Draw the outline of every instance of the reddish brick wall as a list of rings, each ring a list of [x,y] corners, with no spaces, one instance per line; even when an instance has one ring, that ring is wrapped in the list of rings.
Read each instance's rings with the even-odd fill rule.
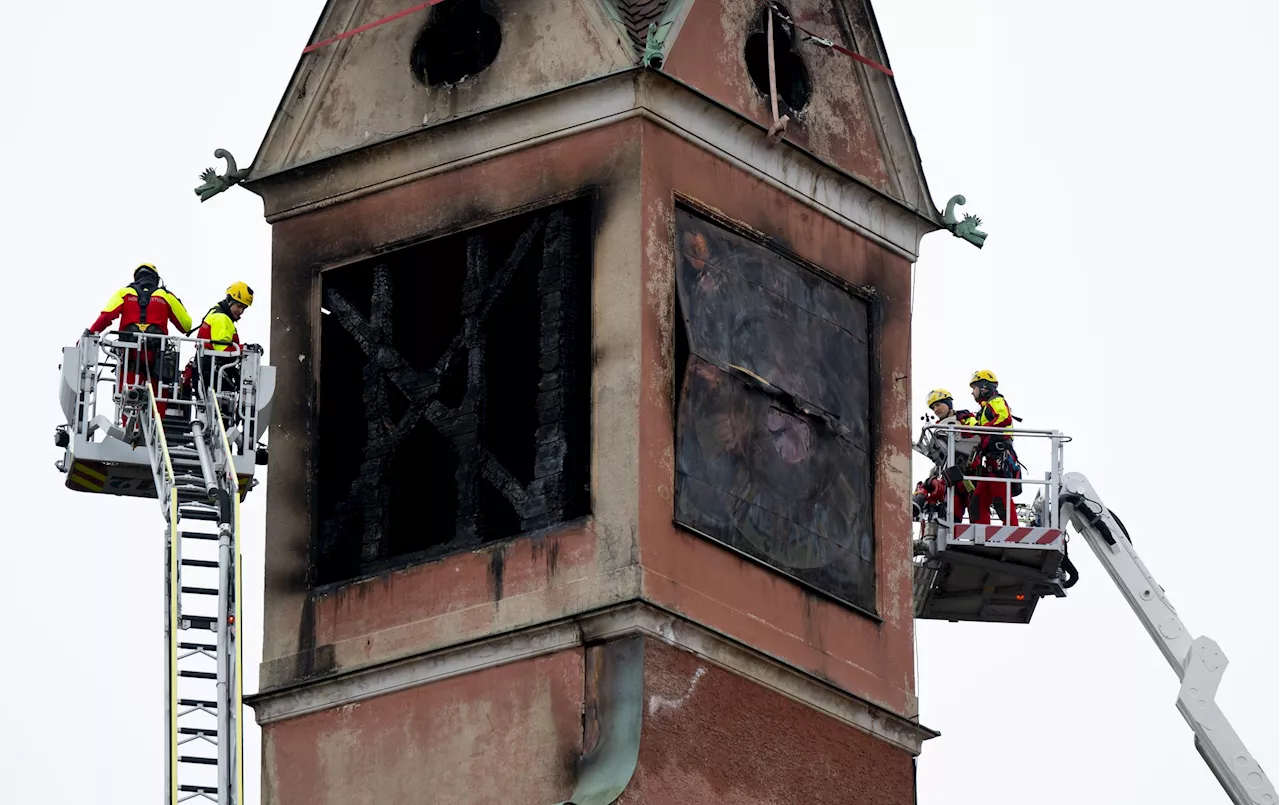
[[[579,648],[484,670],[269,724],[263,728],[263,805],[404,805],[427,802],[455,805],[484,805],[514,802],[545,805],[565,800],[574,790],[583,743],[585,692],[583,650]],[[654,639],[643,640],[643,711],[638,763],[618,805],[649,805],[732,802],[741,805],[774,805],[821,802],[866,805],[910,805],[914,791],[910,754],[763,686]]]
[[[314,632],[318,645],[334,645],[337,663],[356,666],[364,661],[419,653],[425,646],[460,642],[493,630],[494,604],[511,604],[525,598],[543,598],[555,613],[571,610],[568,587],[590,578],[595,572],[595,533],[588,528],[575,527],[545,535],[487,547],[345,585],[314,600]],[[443,617],[455,613],[464,615],[456,621]]]
[[[693,803],[733,803],[739,805],[794,805],[798,803],[847,803],[859,805],[910,805],[914,799],[911,755],[748,680],[699,660],[697,656],[648,640],[645,661],[645,712],[638,769],[618,805],[689,805]]]
[[[455,803],[505,805],[515,800],[531,804],[564,801],[572,790],[582,740],[583,654],[578,649],[502,666],[267,725],[263,729],[263,805],[397,805],[413,803]]]

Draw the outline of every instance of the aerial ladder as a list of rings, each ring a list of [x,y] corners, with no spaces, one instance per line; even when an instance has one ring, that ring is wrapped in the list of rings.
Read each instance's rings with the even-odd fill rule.
[[[65,474],[67,487],[81,492],[155,498],[159,503],[164,526],[166,675],[165,694],[166,770],[166,805],[201,799],[224,805],[243,803],[243,785],[240,518],[240,503],[256,483],[252,472],[267,459],[259,438],[267,429],[275,369],[262,363],[261,348],[250,344],[229,357],[194,339],[135,333],[112,333],[102,337],[86,334],[76,346],[64,349],[59,394],[66,421],[56,429],[55,441],[65,454],[55,465]],[[191,354],[189,383],[182,383],[177,368],[182,354]]]
[[[1063,446],[1071,440],[1058,431],[972,427],[952,423],[926,426],[914,448],[935,463],[931,480],[942,479],[945,498],[929,503],[919,496],[912,511],[921,528],[913,544],[915,613],[917,618],[998,622],[1028,623],[1041,597],[1064,597],[1079,577],[1068,555],[1065,525],[1069,523],[1088,544],[1181,681],[1176,706],[1193,732],[1195,747],[1235,805],[1278,805],[1276,790],[1214,700],[1229,661],[1216,642],[1204,635],[1193,640],[1165,593],[1138,556],[1121,521],[1104,503],[1082,473],[1063,473]],[[1016,437],[1020,443],[1049,443],[1049,468],[1042,479],[1000,479],[976,474],[968,460],[982,437]],[[966,523],[955,500],[965,482],[1001,483],[1006,489],[1005,500],[1012,504],[1014,484],[1038,486],[1040,490],[1031,506],[1018,506],[1019,525]]]

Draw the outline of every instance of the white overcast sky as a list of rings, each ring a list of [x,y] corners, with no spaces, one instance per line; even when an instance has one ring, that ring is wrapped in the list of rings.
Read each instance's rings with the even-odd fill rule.
[[[1147,566],[1168,592],[1191,632],[1215,637],[1231,660],[1218,701],[1274,782],[1280,780],[1277,487],[1278,108],[1276,2],[879,2],[877,13],[936,202],[963,192],[991,235],[981,252],[941,232],[925,239],[918,268],[913,354],[916,415],[928,388],[943,384],[960,395],[972,370],[990,367],[1027,427],[1059,428],[1074,437],[1066,458],[1123,518]],[[8,427],[3,484],[7,529],[0,600],[0,803],[138,802],[161,796],[163,739],[162,532],[156,504],[70,493],[53,466],[58,348],[73,341],[139,261],[152,261],[196,313],[215,301],[230,280],[245,279],[259,293],[240,330],[249,341],[268,342],[270,238],[258,198],[238,189],[201,206],[191,191],[218,146],[250,162],[321,8],[319,0],[16,4],[7,11],[0,89],[4,192],[0,205],[11,341],[1,419]],[[1225,803],[1174,706],[1178,682],[1089,551],[1078,540],[1072,553],[1083,577],[1067,599],[1044,602],[1030,626],[923,623],[918,632],[921,718],[944,735],[926,745],[920,764],[920,803]],[[263,496],[255,493],[246,504],[245,557],[248,690],[255,690],[260,637]],[[258,735],[248,729],[247,802],[258,802]],[[835,53],[810,53],[813,70]]]

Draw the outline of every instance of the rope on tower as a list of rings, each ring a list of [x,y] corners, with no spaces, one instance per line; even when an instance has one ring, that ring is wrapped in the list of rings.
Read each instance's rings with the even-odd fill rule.
[[[799,25],[781,10],[779,6],[771,0],[765,0],[765,4],[779,19],[806,35],[807,39],[804,40],[836,51],[845,55],[890,77],[894,76],[893,70],[885,66],[827,38],[821,37]]]

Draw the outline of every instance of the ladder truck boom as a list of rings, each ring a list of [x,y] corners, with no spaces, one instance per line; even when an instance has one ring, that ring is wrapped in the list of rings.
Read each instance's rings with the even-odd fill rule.
[[[1228,661],[1217,643],[1205,636],[1192,639],[1167,597],[1134,550],[1123,525],[1082,474],[1063,472],[1063,447],[1072,440],[1056,430],[962,426],[953,421],[926,426],[914,448],[935,465],[913,500],[913,513],[921,528],[913,547],[913,575],[916,618],[952,621],[1029,623],[1041,598],[1063,598],[1078,581],[1078,571],[1067,555],[1066,525],[1070,523],[1089,545],[1181,681],[1176,705],[1193,732],[1196,748],[1235,805],[1280,805],[1274,787],[1214,700]],[[1023,459],[1035,444],[1048,444],[1047,469],[1042,478],[1006,477],[984,470],[974,449],[975,438],[988,435],[1017,440]],[[975,511],[964,491],[982,483],[999,485],[1007,511],[1016,511],[1017,521],[988,524],[990,512]],[[1040,489],[1032,505],[1011,505],[1025,484]]]
[[[222,354],[197,339],[146,333],[113,333],[103,337],[86,334],[76,345],[65,349],[59,395],[66,421],[55,431],[55,444],[66,452],[56,465],[67,477],[67,487],[82,492],[157,499],[164,519],[166,639],[165,726],[166,735],[165,804],[173,805],[197,799],[222,805],[243,804],[241,559],[239,545],[239,506],[255,483],[254,466],[265,463],[267,450],[258,442],[268,425],[275,370],[261,361],[262,349],[253,344]],[[177,372],[184,353],[191,357],[190,374]]]
[[[1205,635],[1192,639],[1163,590],[1153,579],[1119,524],[1082,473],[1064,474],[1058,496],[1064,521],[1068,519],[1087,542],[1181,681],[1176,705],[1194,734],[1195,747],[1235,805],[1277,805],[1275,789],[1214,700],[1229,661],[1216,642]]]

